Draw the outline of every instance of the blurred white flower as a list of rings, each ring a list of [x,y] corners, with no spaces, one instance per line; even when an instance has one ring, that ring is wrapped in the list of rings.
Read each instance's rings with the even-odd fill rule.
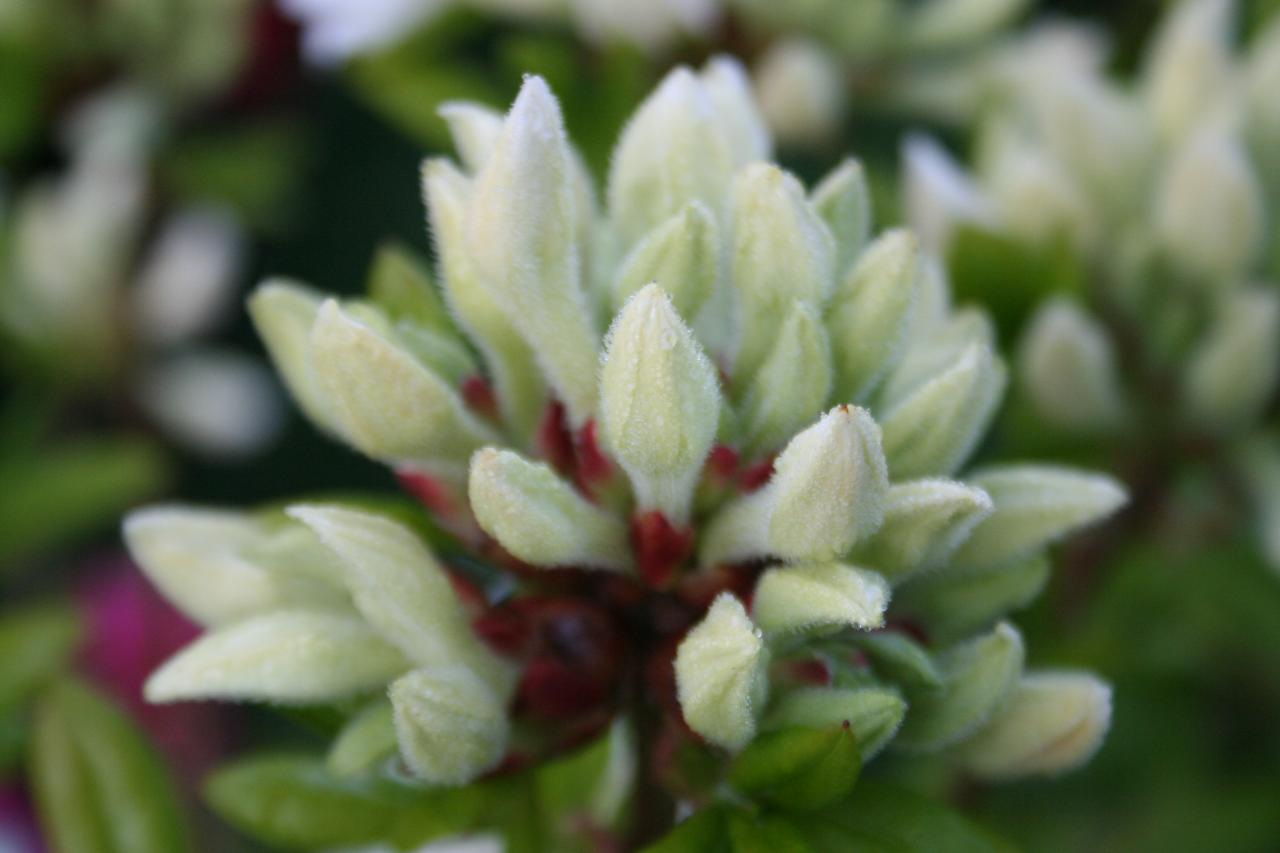
[[[837,132],[844,115],[846,91],[842,79],[844,69],[836,56],[814,42],[803,39],[790,39],[774,43],[763,56],[754,71],[755,87],[761,110],[768,126],[780,142],[810,144],[829,139]]]

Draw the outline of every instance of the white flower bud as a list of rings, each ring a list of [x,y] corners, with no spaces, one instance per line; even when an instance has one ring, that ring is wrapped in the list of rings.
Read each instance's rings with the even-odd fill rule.
[[[771,349],[748,387],[741,409],[745,448],[750,451],[767,451],[778,447],[821,412],[830,395],[832,383],[831,350],[821,320],[810,306],[796,301],[778,332]]]
[[[277,372],[283,380],[294,400],[310,421],[331,434],[341,437],[342,431],[332,411],[330,402],[313,369],[310,351],[310,335],[322,302],[321,295],[303,286],[283,280],[266,280],[248,299],[249,314]]]
[[[1043,592],[1050,575],[1050,562],[1044,555],[1038,554],[1029,558],[1012,560],[980,571],[949,570],[945,568],[936,572],[913,577],[895,590],[895,604],[899,611],[927,626],[931,637],[940,642],[961,639],[988,627],[1011,612],[1027,606]]]
[[[996,349],[995,329],[989,316],[981,310],[970,308],[950,313],[946,302],[949,298],[947,282],[934,276],[940,271],[934,263],[926,261],[921,282],[920,299],[913,314],[909,344],[874,396],[877,411],[885,411],[902,402],[932,378],[955,364],[965,352],[976,345]]]
[[[903,168],[905,175],[903,182],[903,204],[905,219],[928,253],[942,257],[946,256],[952,233],[959,223],[993,225],[997,216],[990,200],[974,182],[972,178],[938,142],[927,136],[911,135],[905,141],[902,151]]]
[[[827,314],[836,374],[835,395],[838,400],[864,401],[897,360],[906,341],[920,276],[921,258],[917,241],[910,232],[895,230],[887,232],[870,245],[838,286]]]
[[[1091,316],[1067,298],[1054,298],[1042,305],[1029,323],[1016,362],[1022,387],[1040,415],[1056,426],[1074,430],[1095,430],[1114,426],[1123,417],[1124,407],[1110,335]]]
[[[758,62],[755,71],[755,86],[761,110],[769,128],[781,143],[812,147],[829,140],[837,133],[844,116],[845,88],[842,81],[844,70],[837,57],[821,46],[809,40],[793,38],[774,42]]]
[[[1192,417],[1201,424],[1216,429],[1228,429],[1246,425],[1260,414],[1276,387],[1280,366],[1280,298],[1272,289],[1252,288],[1231,294],[1220,307],[1218,316],[1192,355],[1186,371],[1186,405]]]
[[[1145,71],[1145,97],[1158,130],[1167,141],[1180,141],[1212,109],[1218,106],[1234,84],[1234,63],[1232,53],[1234,0],[1183,0],[1167,13],[1156,34]]]
[[[1098,242],[1100,221],[1075,178],[1047,151],[1020,140],[1008,140],[996,146],[986,171],[986,185],[1003,227],[1007,232],[1032,244],[1043,246],[1064,238],[1073,250],[1088,254]]]
[[[1155,239],[1168,258],[1191,275],[1215,285],[1230,285],[1250,271],[1262,247],[1265,230],[1265,208],[1259,181],[1238,138],[1221,126],[1208,125],[1189,135],[1176,151],[1160,179],[1152,214]]]
[[[679,646],[674,663],[678,697],[685,722],[707,741],[731,750],[741,749],[755,736],[758,715],[762,711],[768,688],[766,669],[768,655],[760,631],[753,625],[741,603],[729,593],[721,593],[712,604],[703,620],[689,632]]]
[[[1005,387],[1007,372],[990,347],[983,344],[973,344],[950,366],[919,386],[905,398],[888,409],[881,418],[885,450],[890,469],[897,478],[952,474],[965,462],[985,432],[998,406]]]
[[[836,276],[844,276],[854,261],[862,252],[870,236],[873,219],[872,203],[863,166],[858,160],[846,158],[840,165],[821,180],[811,193],[811,203],[828,226],[836,242]]]
[[[563,401],[575,426],[581,426],[595,412],[597,339],[581,283],[578,207],[581,203],[574,184],[572,160],[557,102],[542,78],[528,76],[505,122],[495,149],[477,179],[470,208],[466,243],[479,279],[535,353],[542,370]]]
[[[894,740],[894,745],[913,751],[934,751],[951,745],[966,738],[985,724],[1007,700],[1021,675],[1024,657],[1023,641],[1017,630],[1007,623],[1001,623],[992,632],[946,650],[936,658],[944,683],[940,690],[921,691],[908,697],[909,709],[906,720]]]
[[[719,272],[720,239],[718,227],[709,209],[700,202],[694,201],[640,240],[619,265],[613,284],[613,305],[620,307],[635,293],[650,283],[657,283],[669,294],[676,309],[682,317],[692,320],[715,289]]]
[[[1028,555],[1115,512],[1128,500],[1124,488],[1111,477],[1047,465],[1012,465],[986,469],[969,477],[969,483],[986,491],[994,504],[995,511],[980,524],[951,559],[955,566],[977,568],[997,565],[1021,556]]]
[[[453,786],[465,784],[496,765],[505,753],[509,727],[504,699],[488,683],[464,667],[441,666],[412,671],[393,682],[388,691],[393,709],[395,727],[402,757],[414,774],[431,784]]]
[[[503,663],[474,635],[448,576],[424,545],[409,529],[384,517],[338,506],[294,505],[287,514],[308,526],[339,559],[341,574],[355,604],[368,623],[418,666],[464,665],[478,673],[496,687],[506,684],[510,674]]]
[[[907,712],[907,705],[896,691],[877,687],[855,688],[823,688],[814,687],[796,689],[779,698],[767,717],[770,728],[781,728],[798,726],[820,728],[839,726],[847,722],[856,738],[859,752],[864,764],[881,751],[897,732]]]
[[[992,721],[963,746],[961,762],[972,774],[989,779],[1006,779],[1031,775],[1057,774],[1076,768],[1088,761],[1098,749],[1110,726],[1112,701],[1110,686],[1089,673],[1048,672],[1028,674],[1021,679],[1007,704]]]
[[[772,633],[803,631],[818,628],[836,628],[849,627],[865,629],[881,627],[891,592],[884,578],[873,572],[837,563],[812,563],[769,569],[758,581],[753,599],[752,618],[762,630]]]
[[[734,155],[734,163],[739,166],[758,161],[770,159],[773,147],[769,131],[756,103],[746,71],[737,59],[728,55],[716,55],[709,59],[700,72],[699,76],[715,108]]]
[[[464,101],[446,101],[437,106],[437,113],[447,124],[455,147],[464,167],[473,177],[482,170],[495,149],[502,131],[503,117],[501,113],[483,104]]]
[[[549,567],[593,567],[615,570],[629,569],[631,560],[626,527],[620,519],[590,503],[544,464],[528,462],[512,451],[484,448],[472,458],[468,495],[479,525],[516,557],[534,565]]]
[[[804,302],[816,308],[826,303],[834,284],[834,237],[808,201],[798,180],[771,164],[758,163],[745,168],[735,180],[731,274],[740,305],[740,339],[733,380],[740,387],[751,379],[770,349],[792,301]]]
[[[895,484],[888,490],[884,522],[878,531],[855,551],[859,563],[872,567],[895,583],[916,572],[940,566],[967,539],[977,524],[989,516],[994,508],[990,498],[982,489],[958,482],[940,479],[926,479]]]
[[[390,338],[363,322],[355,319],[330,299],[320,309],[311,333],[312,368],[326,395],[333,418],[341,425],[341,434],[357,448],[373,458],[394,462],[437,460],[459,461],[480,445],[493,440],[495,434],[466,409],[458,393]]]
[[[608,183],[608,206],[613,223],[626,247],[681,210],[689,201],[702,201],[720,221],[726,195],[735,167],[734,151],[709,91],[689,68],[679,67],[670,72],[655,91],[640,105],[624,129],[614,153]]]
[[[471,183],[448,160],[430,159],[423,166],[423,187],[436,253],[440,261],[440,276],[444,295],[455,320],[481,352],[495,387],[500,409],[507,424],[517,436],[526,437],[532,434],[545,406],[545,388],[531,350],[515,330],[495,300],[479,282],[465,239],[465,225],[472,189]]]
[[[952,50],[972,44],[1003,29],[1030,5],[1029,0],[927,0],[910,8],[903,23],[904,31],[901,37],[907,50],[924,52]]]
[[[258,700],[285,703],[311,703],[332,701],[380,687],[409,668],[402,654],[356,616],[329,611],[279,610],[257,615],[211,631],[183,649],[151,675],[144,690],[148,702],[166,702],[202,699]]]
[[[601,423],[605,442],[629,475],[641,510],[658,509],[674,524],[686,522],[693,490],[715,437],[721,401],[717,372],[661,287],[651,284],[635,294],[618,314],[607,338],[601,371]]]

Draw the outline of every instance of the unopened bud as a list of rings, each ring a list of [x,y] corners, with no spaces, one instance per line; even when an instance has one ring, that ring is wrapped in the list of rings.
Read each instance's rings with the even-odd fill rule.
[[[504,701],[488,683],[464,667],[443,666],[413,671],[393,682],[388,690],[393,709],[395,726],[402,756],[415,775],[432,784],[456,786],[469,782],[498,763],[505,751],[509,728]]]
[[[1234,0],[1183,0],[1167,13],[1156,34],[1146,67],[1145,97],[1158,129],[1166,140],[1175,142],[1185,137],[1207,112],[1218,106],[1231,89],[1235,72],[1232,53]]]
[[[940,566],[967,539],[977,525],[993,512],[992,500],[983,490],[960,482],[940,479],[925,479],[894,484],[888,491],[883,526],[855,552],[858,562],[874,569],[896,583],[916,572]]]
[[[802,302],[795,302],[778,332],[772,347],[747,389],[742,409],[745,444],[748,451],[768,451],[778,447],[821,412],[830,395],[832,382],[831,351],[822,321],[813,308]]]
[[[1059,298],[1047,302],[1035,314],[1025,335],[1017,362],[1022,387],[1040,414],[1056,426],[1076,430],[1095,430],[1113,426],[1123,417],[1123,403],[1111,339],[1106,330],[1088,314],[1069,300]]]
[[[722,54],[710,58],[700,72],[699,76],[716,110],[726,137],[734,153],[734,162],[738,167],[753,162],[770,159],[773,147],[768,128],[760,112],[745,69],[735,57]]]
[[[257,288],[248,300],[248,311],[274,365],[296,403],[313,423],[332,434],[341,436],[341,428],[331,410],[329,399],[313,370],[310,351],[310,334],[323,300],[320,294],[298,284],[282,280],[269,280]]]
[[[788,632],[848,627],[867,629],[881,626],[889,600],[889,587],[884,579],[873,572],[836,563],[816,563],[781,567],[769,570],[758,581],[753,600],[752,617],[765,632]]]
[[[872,758],[894,737],[907,712],[907,705],[896,691],[877,687],[855,688],[822,688],[810,687],[793,690],[779,698],[766,719],[770,729],[796,726],[821,727],[841,725],[847,722],[855,736],[864,763]]]
[[[621,262],[613,284],[614,305],[621,306],[635,293],[650,283],[657,283],[669,294],[676,309],[682,317],[692,320],[715,289],[719,270],[720,241],[718,227],[710,210],[700,202],[694,201],[644,237]]]
[[[674,664],[679,702],[685,722],[696,732],[710,742],[731,750],[741,749],[754,737],[758,718],[763,708],[768,688],[766,669],[768,657],[760,631],[753,625],[741,603],[729,593],[722,593],[712,604],[702,622],[692,629],[678,647]]]
[[[479,174],[495,149],[502,131],[503,117],[500,112],[482,104],[465,101],[445,101],[438,106],[437,113],[447,124],[456,150],[464,166],[471,175]]]
[[[1220,314],[1192,355],[1186,374],[1186,404],[1192,417],[1199,423],[1214,429],[1231,429],[1246,425],[1258,416],[1275,390],[1280,369],[1280,299],[1272,289],[1253,288],[1230,294],[1220,308]]]
[[[821,181],[811,193],[811,203],[828,226],[836,242],[836,273],[838,277],[845,275],[854,261],[862,252],[870,236],[873,219],[872,204],[864,168],[858,160],[847,158]]]
[[[845,89],[842,78],[844,73],[838,58],[817,43],[803,39],[776,41],[759,61],[755,71],[755,85],[762,113],[769,128],[781,143],[812,147],[830,140],[838,131],[844,116]]]

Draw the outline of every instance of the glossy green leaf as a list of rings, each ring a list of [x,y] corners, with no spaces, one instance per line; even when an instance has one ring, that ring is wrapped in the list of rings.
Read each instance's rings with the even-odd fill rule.
[[[827,728],[789,728],[761,734],[736,758],[729,772],[729,782],[742,793],[767,800],[789,810],[809,810],[821,808],[847,795],[857,779],[861,765],[857,741],[849,725]]]

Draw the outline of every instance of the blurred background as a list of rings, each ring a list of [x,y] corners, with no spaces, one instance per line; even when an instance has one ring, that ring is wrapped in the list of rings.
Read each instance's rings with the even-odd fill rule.
[[[449,149],[438,103],[465,97],[504,107],[527,71],[544,75],[562,100],[570,134],[600,177],[623,120],[669,67],[729,50],[751,67],[785,165],[812,183],[849,152],[868,167],[881,227],[902,221],[903,139],[925,129],[964,161],[972,154],[991,61],[1044,20],[1082,25],[1084,45],[1107,43],[1106,72],[1124,79],[1136,74],[1167,5],[1156,0],[1007,2],[990,23],[939,45],[920,37],[887,43],[848,13],[843,28],[826,27],[822,2],[734,2],[708,24],[692,3],[634,3],[629,18],[537,13],[532,2],[423,3],[387,0],[0,0],[0,851],[43,850],[24,772],[38,687],[74,671],[148,734],[198,826],[201,850],[254,849],[200,805],[199,780],[220,758],[259,742],[305,741],[324,721],[201,706],[146,709],[138,695],[145,673],[195,632],[149,590],[121,552],[117,520],[126,508],[154,499],[245,506],[303,494],[396,488],[388,472],[322,437],[302,420],[271,376],[242,307],[247,289],[269,275],[299,279],[327,292],[360,293],[375,249],[391,240],[429,255],[417,174],[422,157]],[[1063,550],[1048,593],[1019,617],[1040,664],[1090,667],[1115,684],[1115,726],[1096,760],[1065,778],[1000,787],[957,784],[948,794],[1018,848],[1033,850],[1280,850],[1280,585],[1241,501],[1224,500],[1222,460],[1192,441],[1149,452],[1142,441],[1086,441],[1033,422],[1014,394],[987,456],[1051,455],[1126,476],[1139,499],[1118,521]],[[1061,252],[1034,250],[982,233],[951,242],[947,258],[959,297],[991,304],[1006,348],[1017,346],[1037,298],[1079,287],[1087,273]],[[1280,16],[1280,0],[1252,0],[1237,7],[1242,45]]]

